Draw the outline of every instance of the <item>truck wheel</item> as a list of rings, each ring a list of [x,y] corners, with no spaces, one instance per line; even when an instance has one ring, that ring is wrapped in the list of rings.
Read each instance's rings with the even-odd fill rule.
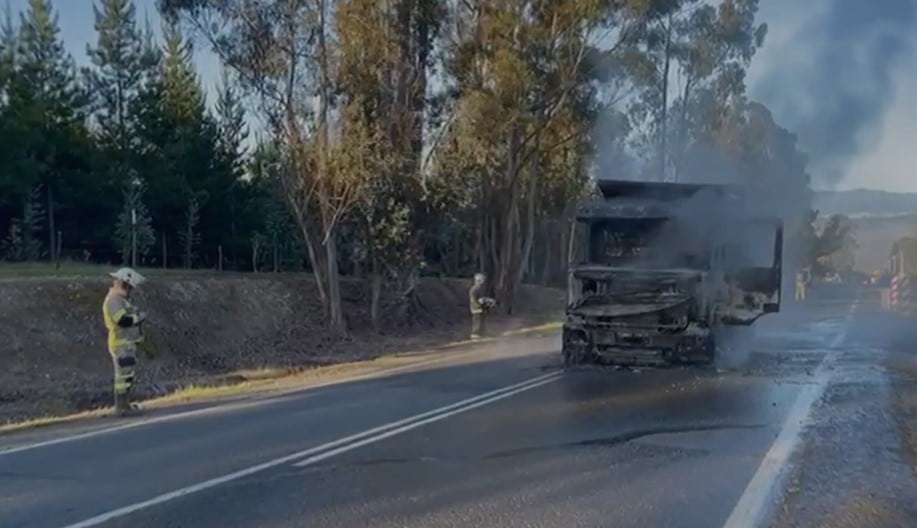
[[[702,365],[710,365],[715,363],[717,356],[717,349],[718,345],[717,340],[713,332],[711,332],[705,341],[704,350],[704,357],[702,361]]]
[[[562,351],[564,367],[570,367],[580,365],[587,362],[587,356],[583,350],[578,347],[563,347]]]

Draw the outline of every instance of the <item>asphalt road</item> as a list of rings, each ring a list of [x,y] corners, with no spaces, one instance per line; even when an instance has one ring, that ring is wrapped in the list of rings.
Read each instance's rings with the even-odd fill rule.
[[[80,429],[81,436],[67,437],[67,430],[48,432],[52,441],[38,445],[34,436],[0,440],[0,527],[306,527],[749,527],[775,523],[800,447],[813,442],[803,425],[824,403],[820,396],[831,384],[841,351],[875,346],[850,295],[820,298],[765,321],[732,354],[748,359],[740,367],[724,371],[689,369],[645,370],[561,369],[555,337],[527,338],[485,346],[418,370],[219,406],[107,431],[115,422]],[[905,475],[897,494],[912,493]]]

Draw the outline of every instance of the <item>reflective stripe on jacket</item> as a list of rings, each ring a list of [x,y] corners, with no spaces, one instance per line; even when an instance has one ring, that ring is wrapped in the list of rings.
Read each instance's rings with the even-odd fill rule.
[[[481,292],[482,286],[475,285],[470,288],[469,294],[469,298],[470,310],[471,314],[482,314],[484,311],[484,307],[481,301],[482,297]]]
[[[137,310],[124,295],[116,292],[109,292],[103,304],[103,318],[108,334],[108,347],[113,348],[128,345],[134,345],[143,341],[138,324],[139,314]],[[133,325],[129,327],[122,327],[117,324],[124,316],[133,318]]]

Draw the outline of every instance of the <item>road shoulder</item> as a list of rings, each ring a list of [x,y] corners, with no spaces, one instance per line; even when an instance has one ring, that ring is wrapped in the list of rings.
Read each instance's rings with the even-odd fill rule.
[[[772,522],[771,528],[821,527],[845,528],[914,526],[917,518],[917,483],[908,444],[901,432],[902,418],[912,424],[917,416],[917,377],[909,381],[911,396],[910,416],[903,416],[899,392],[902,380],[898,372],[883,367],[886,352],[875,348],[855,346],[842,351],[835,366],[831,381],[811,417],[811,423],[804,433],[802,447],[796,455]]]
[[[422,350],[407,351],[378,358],[319,367],[296,373],[261,379],[194,388],[143,402],[144,414],[135,418],[119,419],[112,417],[110,408],[64,416],[53,416],[18,424],[0,426],[0,453],[24,445],[56,441],[63,438],[96,434],[103,431],[130,427],[252,405],[268,398],[347,383],[366,381],[392,375],[475,361],[483,357],[492,358],[503,353],[505,344],[513,343],[515,348],[526,341],[541,341],[554,338],[557,324],[550,323],[503,332],[496,336],[475,341],[459,341]]]

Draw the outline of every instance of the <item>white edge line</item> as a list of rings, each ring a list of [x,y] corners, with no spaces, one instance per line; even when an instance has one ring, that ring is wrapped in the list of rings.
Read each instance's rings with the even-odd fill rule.
[[[814,404],[823,394],[830,380],[829,370],[837,348],[847,336],[847,327],[858,304],[854,302],[845,320],[845,326],[836,336],[829,345],[829,350],[814,374],[816,380],[814,384],[803,387],[788,415],[778,436],[770,448],[722,528],[753,528],[759,525],[767,511],[768,503],[774,494],[777,483],[784,474],[788,461],[795,451]]]
[[[211,406],[201,409],[175,413],[116,426],[108,427],[34,443],[6,448],[0,448],[0,457],[8,455],[80,440],[154,424],[193,417],[220,411],[228,412],[273,403],[271,399],[258,399],[260,400],[238,403],[224,403],[216,402]],[[382,378],[402,371],[421,368],[458,359],[478,351],[470,351],[456,354],[389,368],[345,378],[270,393],[271,398],[281,397],[342,384]]]
[[[231,473],[163,494],[147,500],[119,508],[73,524],[68,525],[62,528],[90,528],[117,518],[123,517],[144,509],[195,493],[284,464],[308,457],[304,462],[313,463],[333,456],[435,421],[500,400],[554,381],[563,373],[556,371],[526,381],[505,387],[445,406],[308,449],[275,459]]]

